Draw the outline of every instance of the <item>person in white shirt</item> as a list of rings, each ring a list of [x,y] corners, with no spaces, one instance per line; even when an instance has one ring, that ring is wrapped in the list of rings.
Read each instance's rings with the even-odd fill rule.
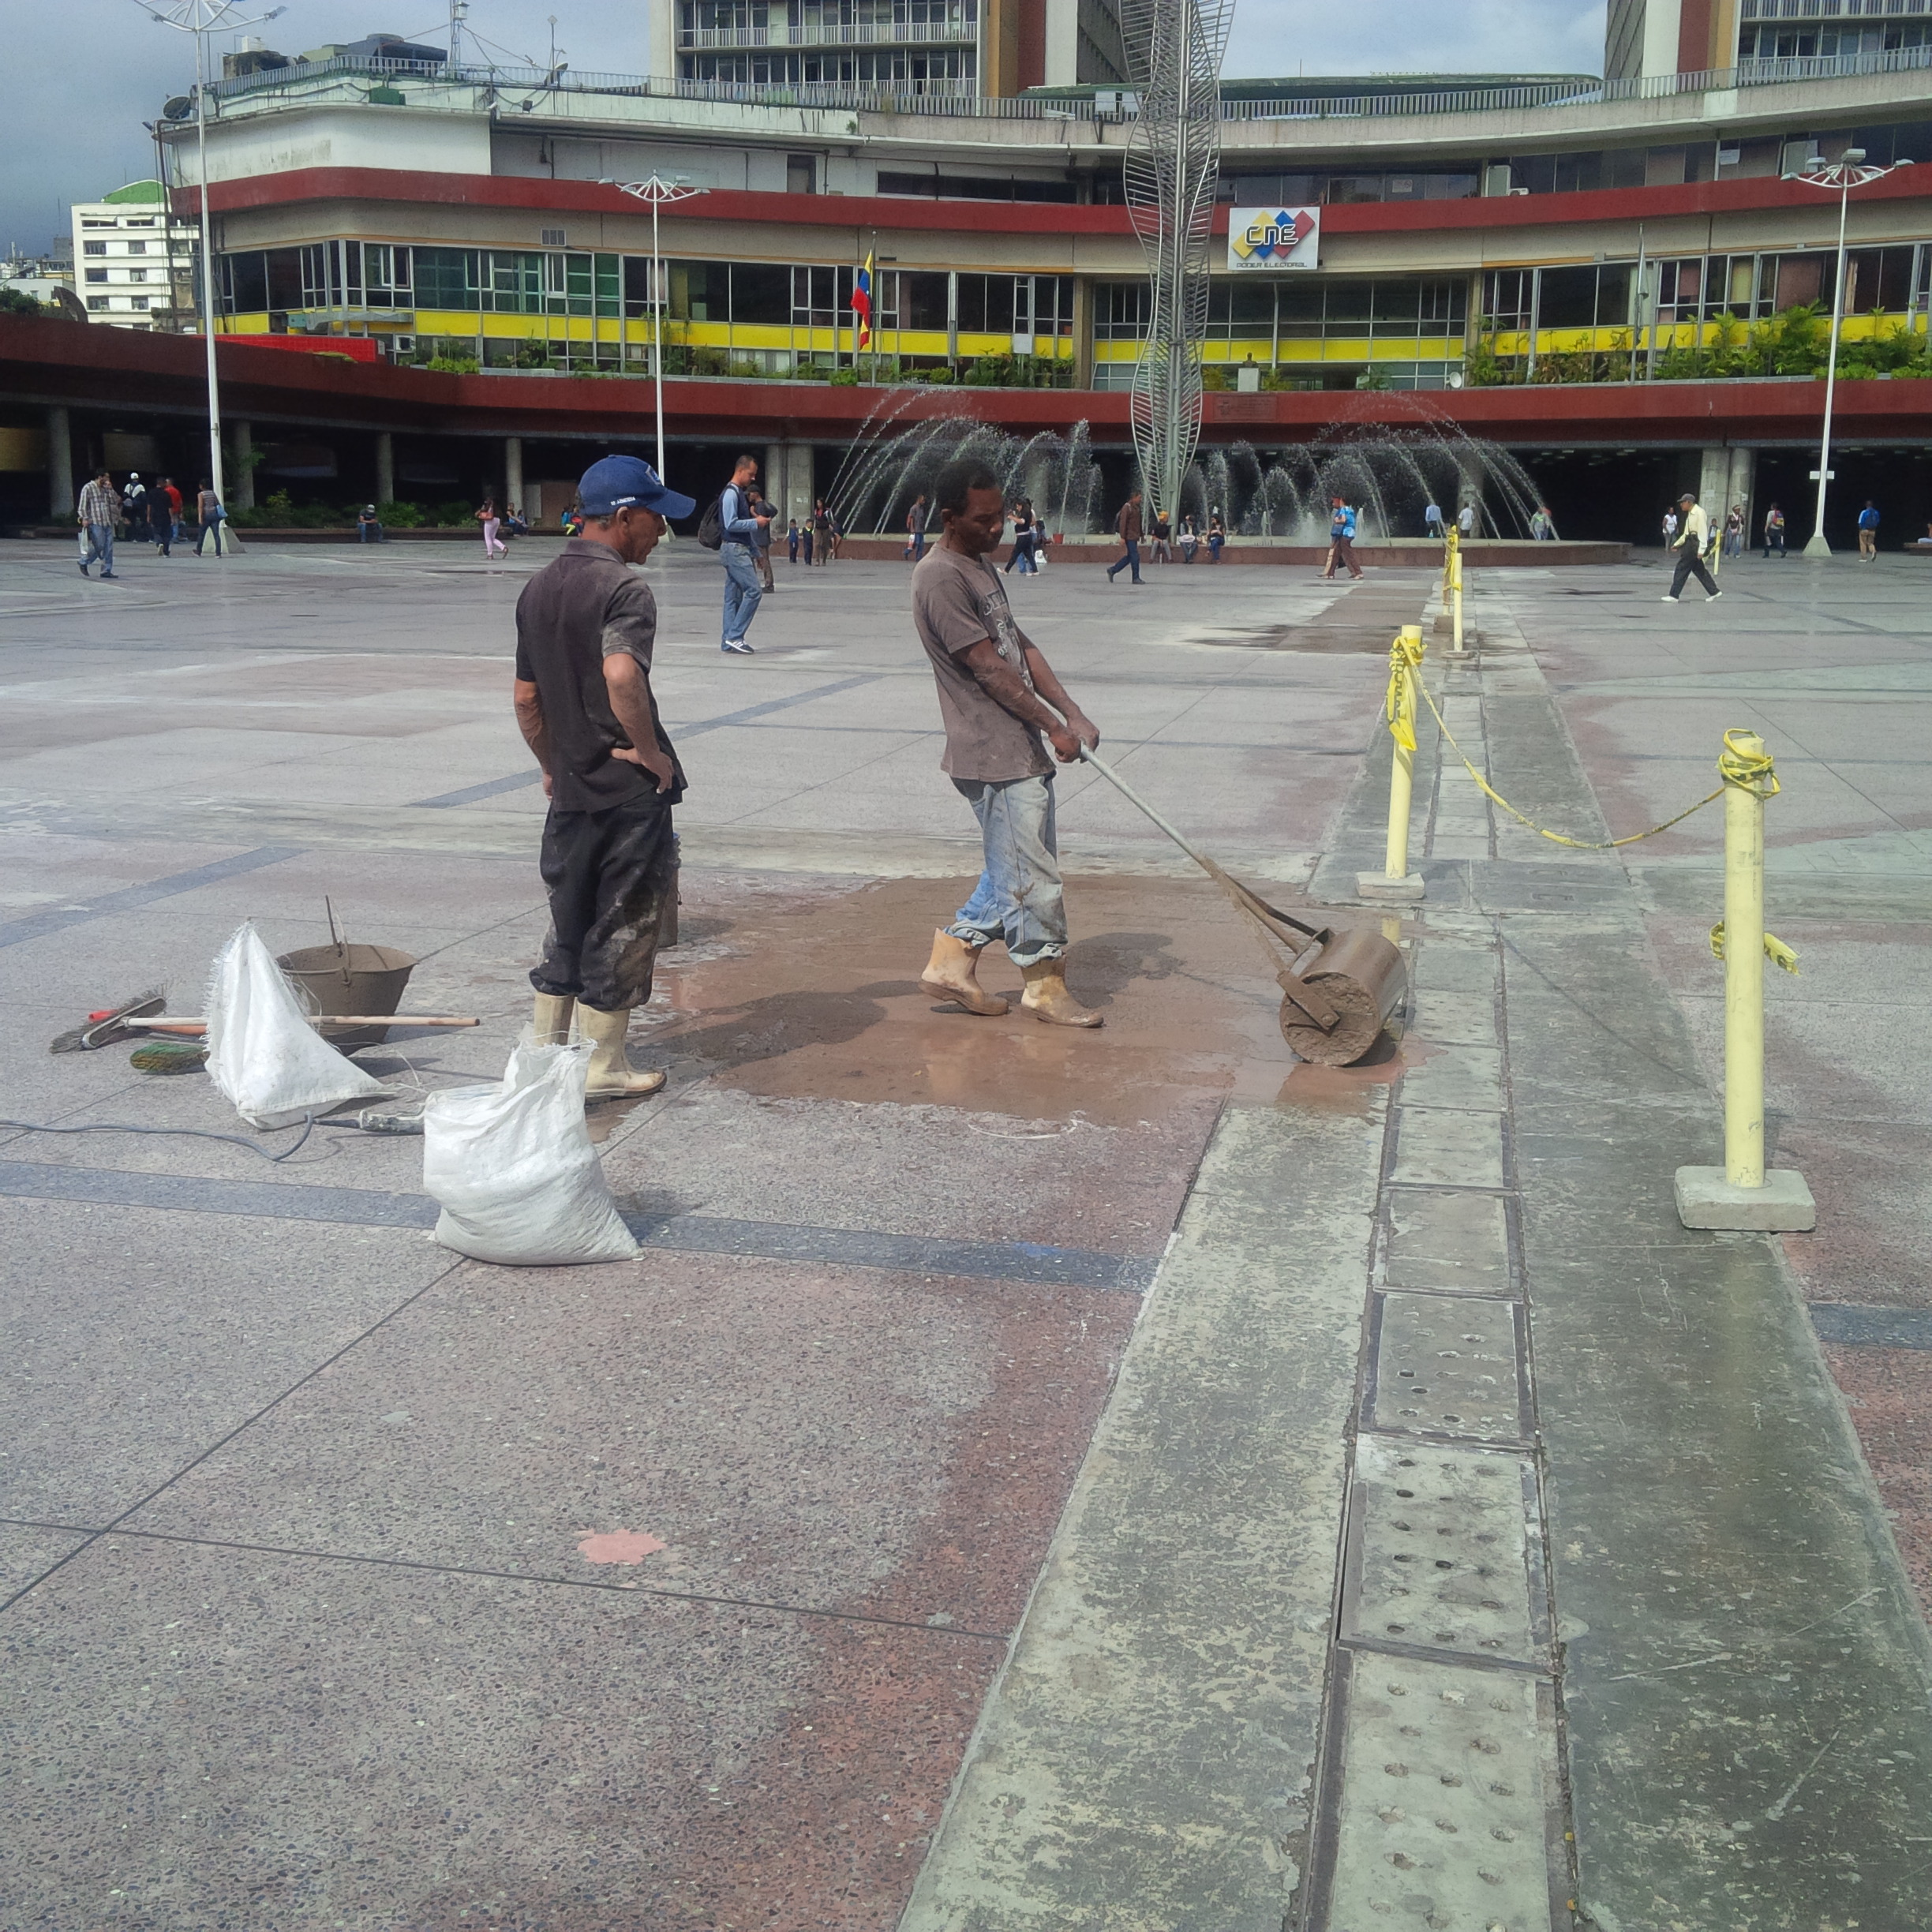
[[[1710,540],[1710,528],[1707,515],[1692,493],[1687,492],[1679,500],[1678,508],[1681,512],[1681,533],[1676,541],[1676,560],[1671,590],[1661,601],[1677,603],[1687,579],[1694,575],[1706,590],[1708,601],[1716,601],[1722,593],[1702,561]]]

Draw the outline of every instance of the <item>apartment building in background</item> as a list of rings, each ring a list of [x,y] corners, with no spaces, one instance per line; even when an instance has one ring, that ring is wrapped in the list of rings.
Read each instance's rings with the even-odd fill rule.
[[[1671,76],[1709,73],[1769,62],[1790,63],[1792,77],[1801,77],[1806,62],[1893,54],[1932,45],[1932,0],[1608,0],[1604,77],[1610,80],[1661,80]]]
[[[1129,78],[1117,0],[650,0],[650,68],[653,77],[746,86],[845,86],[892,88],[962,99],[1011,98],[1032,87],[1124,84]]]
[[[197,309],[193,285],[197,251],[195,230],[174,216],[161,182],[148,179],[125,185],[93,203],[75,204],[71,211],[76,291],[90,320],[128,328],[174,330],[191,324]]]

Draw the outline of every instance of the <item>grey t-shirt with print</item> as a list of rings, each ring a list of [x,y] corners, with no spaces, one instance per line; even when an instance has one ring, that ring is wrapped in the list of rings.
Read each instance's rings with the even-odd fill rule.
[[[912,573],[912,609],[915,627],[934,669],[947,743],[941,768],[956,779],[1001,781],[1050,773],[1054,768],[1038,729],[1012,715],[983,688],[962,661],[962,654],[982,639],[988,638],[1030,691],[1032,686],[1023,648],[1028,642],[1013,620],[1000,576],[985,558],[968,556],[941,545],[930,551]]]

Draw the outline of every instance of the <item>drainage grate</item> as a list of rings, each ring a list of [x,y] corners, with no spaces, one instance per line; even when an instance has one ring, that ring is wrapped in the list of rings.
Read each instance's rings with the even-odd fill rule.
[[[1514,1303],[1391,1292],[1380,1299],[1365,1424],[1374,1428],[1515,1442],[1526,1438],[1527,1413],[1520,1370],[1519,1310]]]
[[[1535,1508],[1534,1468],[1526,1458],[1491,1451],[1409,1443],[1365,1434],[1358,1439],[1342,1613],[1342,1638],[1346,1642],[1445,1652],[1483,1660],[1533,1665],[1544,1661],[1532,1578],[1529,1526]]]
[[[1534,1679],[1419,1661],[1356,1655],[1346,1690],[1340,1802],[1326,1925],[1337,1932],[1496,1932],[1548,1927],[1553,1918],[1550,1818],[1558,1798],[1553,1717],[1548,1687]]]

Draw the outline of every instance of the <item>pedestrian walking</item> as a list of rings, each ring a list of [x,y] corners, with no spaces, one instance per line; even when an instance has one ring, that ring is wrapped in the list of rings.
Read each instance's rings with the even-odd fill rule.
[[[1764,548],[1763,560],[1769,560],[1774,553],[1781,559],[1786,557],[1785,534],[1785,519],[1779,505],[1773,502],[1768,508],[1763,523]]]
[[[148,492],[147,502],[148,515],[148,540],[155,545],[160,556],[170,556],[178,501],[178,493],[174,492],[170,480],[162,477]]]
[[[770,558],[771,525],[777,513],[769,500],[754,489],[751,500],[760,521],[752,546],[753,557],[765,593],[775,593],[775,583]]]
[[[1029,503],[1024,498],[1017,500],[1010,514],[1013,532],[1012,552],[1004,568],[1004,574],[1010,574],[1017,566],[1022,575],[1034,573],[1035,526]]]
[[[486,497],[474,515],[481,526],[486,560],[499,556],[507,557],[507,548],[500,540],[500,522],[493,499]]]
[[[967,458],[947,465],[935,487],[943,534],[932,552],[913,572],[913,621],[934,671],[947,744],[941,766],[973,809],[982,831],[985,866],[976,887],[950,926],[936,931],[921,990],[969,1014],[997,1017],[1009,1010],[1007,1001],[981,988],[975,973],[980,953],[999,938],[1024,978],[1020,1006],[1043,1024],[1095,1028],[1103,1017],[1080,1005],[1065,986],[1068,930],[1055,830],[1053,758],[1069,764],[1099,744],[1099,732],[1064,689],[1038,647],[1014,623],[1001,577],[987,560],[1000,542],[1005,510],[998,479],[984,464]]]
[[[1425,535],[1446,541],[1447,530],[1443,512],[1439,504],[1432,500],[1426,506],[1425,512]]]
[[[1195,521],[1190,514],[1183,514],[1176,538],[1184,565],[1191,565],[1194,562],[1200,541]]]
[[[1461,540],[1466,541],[1472,540],[1476,534],[1480,519],[1478,506],[1474,499],[1463,504],[1458,512],[1457,521]]]
[[[1537,541],[1553,541],[1556,536],[1553,520],[1546,507],[1539,504],[1530,521],[1530,531],[1532,540]]]
[[[201,478],[196,498],[196,512],[198,530],[195,553],[197,558],[204,554],[204,548],[212,535],[214,541],[215,552],[218,558],[222,555],[221,527],[227,515],[208,477]]]
[[[1339,496],[1332,499],[1329,551],[1322,575],[1324,579],[1333,579],[1338,563],[1346,564],[1351,580],[1360,580],[1365,575],[1355,558],[1352,548],[1357,526],[1357,512]]]
[[[754,654],[745,635],[763,596],[763,585],[754,560],[754,549],[762,526],[769,527],[769,517],[760,519],[755,485],[758,465],[748,452],[738,456],[731,479],[721,495],[719,504],[721,536],[720,556],[726,573],[724,595],[721,651],[729,655]]]
[[[1724,539],[1724,555],[1731,558],[1741,558],[1746,545],[1747,520],[1746,506],[1741,502],[1733,504],[1726,516]]]
[[[801,534],[799,526],[796,517],[789,520],[787,537],[788,560],[790,566],[796,566],[799,562]],[[808,549],[806,560],[809,564],[810,558]]]
[[[122,495],[122,512],[125,527],[122,534],[129,541],[139,541],[144,536],[149,520],[148,492],[137,472],[130,471],[127,489]]]
[[[114,579],[114,552],[115,527],[121,514],[121,500],[111,481],[109,472],[104,468],[99,470],[79,493],[76,520],[81,534],[82,552],[79,564],[81,575],[89,576],[90,565],[98,558],[103,564],[103,580]]]
[[[1219,564],[1226,536],[1221,515],[1217,509],[1211,514],[1207,542],[1211,564]]]
[[[1722,594],[1705,564],[1704,554],[1712,539],[1708,516],[1690,492],[1679,498],[1680,531],[1674,546],[1677,557],[1671,589],[1661,601],[1677,603],[1687,579],[1694,575],[1705,590],[1708,601],[1717,601]]]
[[[833,519],[825,499],[815,499],[811,530],[805,547],[807,563],[815,560],[821,566],[829,565],[831,558]]]
[[[1131,581],[1136,586],[1141,583],[1139,546],[1144,531],[1141,508],[1142,492],[1134,490],[1116,518],[1116,534],[1124,547],[1122,556],[1106,569],[1108,581],[1112,582],[1121,568],[1131,568]]]
[[[170,477],[163,479],[163,491],[167,500],[167,536],[163,542],[163,554],[169,553],[172,541],[179,540],[182,501],[182,493]]]
[[[585,526],[524,587],[518,601],[514,700],[519,728],[539,764],[549,806],[541,846],[540,873],[548,892],[551,922],[542,959],[531,973],[537,1043],[564,1043],[575,1033],[591,1043],[586,1098],[638,1096],[661,1088],[665,1074],[631,1069],[625,1046],[631,1013],[650,1000],[661,920],[676,883],[672,809],[684,796],[685,778],[660,718],[650,683],[657,613],[650,586],[627,567],[644,561],[666,531],[668,519],[691,515],[694,500],[670,490],[642,459],[618,455],[593,463],[579,484]]]
[[[1876,561],[1876,540],[1880,522],[1880,514],[1874,501],[1868,500],[1857,519],[1859,552],[1862,561]]]
[[[1668,552],[1676,547],[1679,530],[1679,517],[1676,507],[1666,509],[1662,522],[1662,530],[1665,547]]]
[[[1168,511],[1163,510],[1156,513],[1153,524],[1151,562],[1159,564],[1170,564],[1172,560],[1171,541],[1171,521]]]
[[[358,545],[381,543],[386,541],[384,527],[377,515],[376,506],[372,503],[364,505],[357,519],[357,537]]]
[[[925,555],[927,527],[928,519],[927,500],[922,492],[915,499],[907,515],[905,524],[908,537],[904,554],[904,560],[916,564]]]

